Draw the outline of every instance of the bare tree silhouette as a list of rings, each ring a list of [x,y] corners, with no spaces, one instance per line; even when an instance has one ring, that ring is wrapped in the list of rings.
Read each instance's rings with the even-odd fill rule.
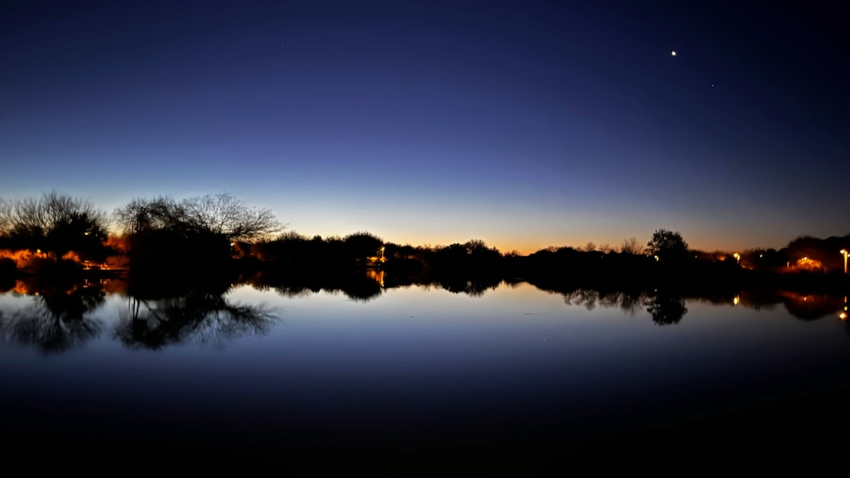
[[[620,248],[620,252],[624,254],[633,255],[642,255],[645,250],[644,246],[634,237],[624,240]]]
[[[281,229],[281,225],[269,209],[249,207],[241,201],[226,193],[211,195],[186,199],[181,203],[187,220],[195,228],[199,230],[225,236],[232,241],[249,241],[268,238]]]
[[[163,196],[152,199],[135,199],[122,208],[115,210],[116,218],[127,234],[137,233],[147,230],[168,230],[182,233],[211,234],[222,236],[232,241],[268,238],[282,227],[270,210],[250,207],[227,193],[188,198],[179,202],[168,196]]]
[[[52,192],[37,199],[29,198],[14,202],[4,202],[0,207],[0,234],[6,236],[12,247],[16,249],[42,250],[52,253],[58,258],[72,250],[80,254],[99,257],[104,255],[105,249],[103,243],[107,236],[108,218],[104,212],[95,208],[90,201]]]
[[[179,202],[167,196],[150,199],[135,199],[124,207],[116,210],[114,214],[129,239],[129,255],[132,267],[158,266],[177,263],[186,265],[198,270],[206,270],[227,262],[233,257],[235,241],[256,240],[269,237],[281,227],[269,210],[251,208],[227,194],[190,198]]]

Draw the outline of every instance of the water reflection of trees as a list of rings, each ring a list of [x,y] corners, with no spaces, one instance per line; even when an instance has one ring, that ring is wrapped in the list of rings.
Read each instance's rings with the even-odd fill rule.
[[[655,291],[651,294],[632,291],[628,292],[620,291],[601,291],[593,289],[577,289],[572,291],[564,292],[564,302],[568,305],[585,307],[588,311],[593,310],[598,306],[605,308],[618,308],[630,315],[634,315],[639,311],[646,310],[657,325],[668,325],[678,323],[687,312],[684,298],[676,294]]]
[[[663,293],[652,297],[647,300],[647,311],[656,325],[662,326],[676,324],[680,322],[683,317],[687,312],[685,305],[685,300],[681,297],[674,294],[667,294]]]
[[[47,354],[64,352],[81,345],[99,336],[103,327],[101,322],[91,317],[90,313],[100,306],[104,301],[105,297],[104,291],[98,287],[85,287],[79,286],[70,290],[52,289],[33,292],[32,305],[14,312],[6,317],[0,315],[0,333],[7,340],[14,340],[22,344],[35,347],[41,352]]]
[[[760,290],[733,292],[664,290],[660,289],[649,292],[628,292],[564,287],[559,290],[548,283],[546,287],[536,286],[546,291],[563,295],[565,304],[585,307],[589,311],[598,306],[608,308],[618,308],[633,315],[637,311],[645,309],[657,325],[677,324],[688,311],[686,305],[687,301],[697,301],[715,305],[728,305],[749,308],[757,311],[764,310],[774,310],[780,305],[792,316],[800,320],[807,321],[819,320],[825,317],[837,317],[850,321],[850,317],[844,308],[849,306],[845,296],[787,291],[770,291]]]
[[[449,292],[457,294],[465,294],[474,297],[482,297],[486,291],[494,289],[501,284],[501,279],[476,277],[471,278],[450,276],[445,276],[428,281],[428,285],[437,286]]]
[[[599,291],[592,289],[579,289],[564,294],[564,302],[568,305],[573,305],[582,306],[589,310],[595,309],[597,305],[607,308],[612,308],[617,307],[633,316],[637,311],[642,310],[644,295],[639,293],[615,291]]]
[[[255,306],[232,303],[220,294],[198,291],[194,291],[184,296],[147,300],[132,297],[128,299],[128,308],[119,315],[120,319],[114,334],[126,347],[137,349],[160,349],[168,346],[191,342],[218,345],[237,338],[267,334],[277,320],[277,316],[264,306]]]
[[[301,270],[285,272],[277,271],[264,271],[250,278],[247,282],[254,287],[261,290],[273,290],[284,297],[297,298],[321,292],[333,294],[341,293],[353,301],[368,302],[379,297],[387,290],[409,287],[415,285],[424,289],[439,288],[455,294],[464,294],[476,297],[482,296],[486,291],[494,289],[503,282],[500,276],[473,276],[462,274],[421,274],[417,275],[391,274],[383,271],[377,272],[368,269],[364,271],[345,273],[324,271],[314,272]]]
[[[820,294],[808,294],[785,291],[777,292],[777,298],[786,308],[792,315],[801,320],[808,321],[818,320],[828,316],[834,316],[841,309],[844,302],[841,297],[836,297]]]
[[[272,290],[285,297],[292,298],[303,297],[324,291],[333,294],[341,293],[353,301],[362,302],[368,302],[380,296],[383,292],[383,287],[379,281],[364,274],[335,274],[331,273],[317,274],[302,273],[298,274],[290,273],[281,273],[272,271],[258,274],[249,279],[248,283],[253,287],[260,290]]]
[[[102,329],[100,322],[90,319],[90,312],[102,304],[107,293],[117,293],[129,297],[126,310],[121,312],[113,335],[129,348],[156,349],[187,342],[220,344],[241,337],[267,334],[277,318],[263,307],[231,303],[225,295],[234,284],[246,283],[260,290],[272,290],[285,297],[301,297],[320,292],[344,295],[354,301],[364,302],[376,299],[390,289],[418,286],[426,290],[433,288],[478,297],[502,284],[511,287],[525,281],[520,279],[503,280],[500,276],[436,273],[425,272],[417,275],[397,274],[383,271],[314,273],[300,271],[294,272],[268,271],[247,277],[230,273],[163,277],[134,274],[128,280],[86,279],[75,285],[70,277],[36,276],[15,282],[11,293],[32,296],[33,304],[19,311],[0,315],[0,332],[4,338],[36,347],[45,353],[68,350],[98,336]],[[807,292],[774,291],[694,290],[673,287],[621,290],[596,286],[589,287],[553,279],[531,283],[539,289],[562,296],[565,304],[593,310],[598,307],[617,308],[631,315],[645,312],[657,326],[678,324],[688,312],[687,303],[693,301],[763,310],[781,306],[799,320],[811,321],[830,316],[847,318],[847,297]]]

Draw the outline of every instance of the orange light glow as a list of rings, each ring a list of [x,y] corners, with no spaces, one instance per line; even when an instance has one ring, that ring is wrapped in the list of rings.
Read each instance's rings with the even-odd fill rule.
[[[32,252],[28,250],[20,250],[16,251],[6,250],[0,250],[0,259],[12,259],[15,263],[17,269],[25,269],[30,266],[33,260],[46,257],[46,255],[39,252]]]
[[[366,272],[367,277],[373,280],[378,283],[382,287],[384,287],[384,277],[385,273],[383,270],[367,269]]]
[[[126,254],[129,249],[129,244],[127,239],[123,236],[119,236],[109,235],[104,245],[113,249],[117,252],[121,254]]]
[[[61,257],[62,260],[67,260],[76,262],[80,262],[80,259],[78,254],[72,251],[70,251]]]
[[[795,269],[800,270],[806,270],[813,271],[820,270],[824,269],[823,263],[820,261],[806,257],[802,257],[804,258],[798,260],[794,266]]]
[[[32,293],[30,289],[24,281],[17,280],[14,287],[10,291],[15,294],[25,295],[29,295]]]

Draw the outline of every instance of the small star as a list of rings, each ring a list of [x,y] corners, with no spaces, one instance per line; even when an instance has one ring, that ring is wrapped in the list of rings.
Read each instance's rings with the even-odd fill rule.
[[[714,88],[716,86],[713,84],[711,84],[711,88]]]
[[[672,51],[671,54],[672,56],[676,56],[677,55],[676,51]]]

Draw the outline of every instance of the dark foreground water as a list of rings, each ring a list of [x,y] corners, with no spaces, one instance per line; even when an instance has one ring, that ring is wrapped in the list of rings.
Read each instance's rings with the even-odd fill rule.
[[[157,470],[250,469],[271,464],[276,469],[369,469],[400,476],[444,472],[485,475],[529,471],[535,474],[616,468],[635,472],[721,470],[782,470],[792,465],[813,471],[845,459],[850,383],[850,338],[838,304],[834,313],[793,316],[782,304],[757,310],[738,297],[726,305],[697,300],[666,301],[582,291],[566,296],[522,284],[471,295],[418,286],[388,290],[366,303],[333,293],[284,293],[238,285],[222,296],[200,294],[182,298],[142,300],[100,292],[70,299],[10,294],[0,295],[0,423],[6,459],[20,459],[30,470],[101,467],[117,471],[149,466]],[[823,298],[793,296],[801,304]]]

